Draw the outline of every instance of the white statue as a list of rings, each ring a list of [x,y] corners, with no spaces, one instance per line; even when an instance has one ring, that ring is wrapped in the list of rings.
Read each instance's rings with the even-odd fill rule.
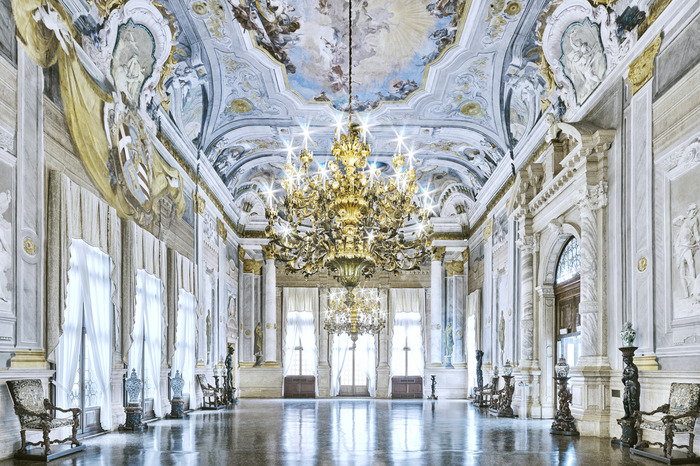
[[[679,216],[672,223],[679,228],[674,241],[674,248],[675,258],[679,269],[682,287],[684,291],[684,297],[696,296],[700,296],[700,283],[698,283],[694,257],[696,252],[700,249],[700,219],[698,219],[698,206],[693,203],[688,206],[687,214]]]
[[[10,270],[12,263],[12,258],[11,237],[12,239],[11,223],[6,220],[3,216],[10,206],[11,200],[11,194],[9,190],[0,194],[0,302],[10,302],[10,292],[7,288],[8,282],[6,272]]]

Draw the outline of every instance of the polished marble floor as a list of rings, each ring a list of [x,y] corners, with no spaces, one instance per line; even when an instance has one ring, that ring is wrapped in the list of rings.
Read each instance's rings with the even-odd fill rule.
[[[244,399],[232,409],[220,411],[199,411],[191,413],[187,420],[165,420],[152,423],[146,433],[111,433],[86,440],[87,451],[53,461],[52,465],[227,465],[442,465],[463,464],[486,465],[650,465],[659,463],[630,455],[628,451],[611,446],[608,439],[557,437],[549,434],[550,421],[495,418],[461,400],[430,401],[351,399],[316,400],[264,400]],[[12,460],[0,461],[0,466],[13,464]]]

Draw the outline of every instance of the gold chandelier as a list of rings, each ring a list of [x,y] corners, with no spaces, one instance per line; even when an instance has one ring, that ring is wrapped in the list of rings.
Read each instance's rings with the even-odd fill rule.
[[[414,200],[418,193],[417,177],[412,158],[403,154],[401,141],[393,158],[393,176],[383,176],[376,164],[369,165],[370,147],[366,142],[367,128],[358,129],[352,120],[352,9],[349,1],[349,73],[348,129],[346,134],[336,133],[332,147],[333,159],[326,164],[317,163],[313,170],[314,154],[306,147],[299,153],[299,164],[292,163],[292,153],[288,154],[284,170],[285,177],[281,183],[285,193],[282,203],[276,205],[276,198],[271,188],[268,192],[266,237],[270,240],[265,251],[284,263],[287,273],[300,271],[306,278],[325,268],[329,269],[340,284],[350,291],[345,297],[349,309],[356,296],[352,291],[365,278],[370,278],[377,268],[393,272],[416,269],[430,253],[431,236],[433,228],[429,220],[432,210],[429,196],[423,193],[421,206]]]
[[[362,334],[378,334],[385,326],[386,322],[380,308],[380,300],[376,289],[356,288],[352,290],[344,289],[338,292],[332,292],[329,299],[328,312],[324,324],[324,329],[333,334],[340,335],[344,333],[349,335],[354,347],[358,336]]]

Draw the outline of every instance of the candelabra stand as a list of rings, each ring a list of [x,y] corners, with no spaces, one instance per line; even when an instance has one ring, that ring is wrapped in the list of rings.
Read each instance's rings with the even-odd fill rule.
[[[436,388],[436,384],[437,384],[435,375],[431,375],[431,394],[428,398],[428,399],[432,400],[436,400],[439,398],[438,397],[435,392]]]
[[[625,366],[623,372],[622,381],[624,385],[624,392],[623,401],[625,416],[616,420],[622,429],[621,439],[613,438],[610,443],[630,447],[637,445],[637,433],[635,427],[636,419],[635,412],[640,410],[640,384],[638,380],[638,369],[633,360],[637,347],[633,346],[625,346],[618,348],[622,353]]]
[[[550,429],[550,433],[556,435],[578,436],[579,434],[576,428],[574,419],[570,410],[570,405],[572,396],[567,386],[569,378],[568,376],[558,376],[553,378],[557,381],[559,388],[558,392],[559,406],[555,418]]]

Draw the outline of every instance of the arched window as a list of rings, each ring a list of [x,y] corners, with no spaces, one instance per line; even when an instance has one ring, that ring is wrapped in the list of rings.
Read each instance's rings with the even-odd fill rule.
[[[565,246],[560,256],[559,261],[557,266],[555,282],[557,284],[568,280],[580,274],[580,251],[579,244],[575,237],[572,237]]]

